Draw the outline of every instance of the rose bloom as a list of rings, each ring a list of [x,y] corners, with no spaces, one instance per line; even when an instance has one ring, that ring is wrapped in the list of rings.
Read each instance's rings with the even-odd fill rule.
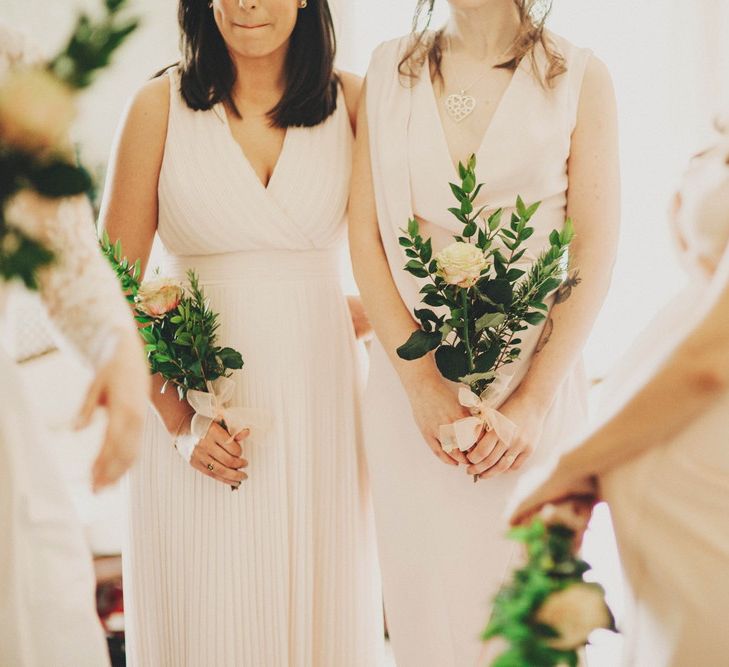
[[[145,282],[141,285],[136,297],[135,303],[138,310],[152,317],[161,317],[173,310],[178,306],[184,294],[184,289],[180,282],[169,278],[156,278]]]
[[[0,81],[0,141],[21,150],[33,152],[38,151],[48,151],[55,148],[64,141],[75,115],[75,104],[72,90],[49,72],[41,68],[26,68],[12,71]]]
[[[549,645],[558,650],[574,650],[586,645],[589,635],[593,630],[601,628],[609,629],[612,625],[612,616],[604,600],[604,593],[599,585],[587,583],[574,583],[566,588],[550,595],[537,611],[536,618],[538,622],[552,627],[561,636],[548,640]]]
[[[437,274],[449,284],[456,285],[463,288],[468,288],[474,285],[480,277],[481,272],[487,265],[486,258],[481,250],[473,244],[461,242],[455,242],[445,248],[436,256]]]

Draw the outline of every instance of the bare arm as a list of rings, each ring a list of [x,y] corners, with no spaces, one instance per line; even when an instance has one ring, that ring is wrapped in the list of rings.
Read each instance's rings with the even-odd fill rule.
[[[125,255],[131,260],[140,259],[143,273],[146,269],[157,227],[158,215],[157,189],[167,131],[167,119],[169,111],[169,78],[161,77],[146,84],[135,96],[126,112],[110,158],[109,169],[100,215],[100,227],[107,231],[112,242],[121,240]],[[186,403],[179,401],[176,391],[170,389],[164,393],[160,391],[164,381],[158,374],[152,377],[152,401],[160,418],[170,433],[175,433],[190,410]]]
[[[437,439],[438,425],[449,423],[463,416],[464,412],[450,392],[448,392],[431,355],[415,361],[404,361],[398,357],[395,350],[408,339],[417,326],[402,300],[394,282],[379,232],[371,167],[368,126],[366,106],[366,82],[358,113],[349,216],[349,239],[355,278],[366,310],[378,338],[399,375],[413,405],[416,420],[426,441],[435,455],[446,463],[453,464],[455,459],[463,460],[459,452],[453,452],[453,459],[444,453]]]
[[[528,373],[518,391],[549,409],[562,381],[579,357],[608,291],[617,248],[620,214],[620,197],[618,139],[615,101],[611,79],[604,65],[594,58],[587,65],[578,110],[577,124],[573,135],[568,168],[569,184],[566,214],[574,221],[576,233],[571,249],[571,269],[577,269],[581,281],[569,299],[554,306]]]
[[[638,456],[648,449],[662,443],[691,423],[729,388],[729,253],[726,254],[709,290],[707,305],[703,310],[697,324],[676,347],[655,375],[579,447],[564,456],[564,469],[573,475],[588,476],[601,474]]]
[[[557,459],[552,467],[540,471],[520,493],[512,518],[513,523],[525,521],[545,504],[594,493],[591,479],[627,463],[652,448],[661,445],[692,422],[729,389],[729,252],[727,252],[708,292],[706,303],[697,323],[675,347],[655,374],[633,393],[580,444]]]

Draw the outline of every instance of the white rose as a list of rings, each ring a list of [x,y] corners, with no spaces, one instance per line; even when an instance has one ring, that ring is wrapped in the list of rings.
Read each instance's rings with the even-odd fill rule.
[[[549,646],[559,650],[570,650],[577,649],[585,645],[591,632],[596,629],[603,628],[609,629],[612,625],[612,616],[605,602],[603,589],[598,584],[584,583],[576,583],[550,595],[537,611],[536,618],[538,622],[549,626],[559,633],[559,637],[549,640]]]
[[[140,287],[135,302],[137,309],[146,314],[152,317],[161,317],[176,308],[179,304],[184,294],[184,289],[180,282],[169,278],[156,278],[144,282]]]
[[[488,265],[483,252],[476,245],[463,242],[454,242],[436,255],[437,272],[448,284],[457,285],[464,288],[468,288],[474,285],[479,278],[482,270]]]
[[[75,108],[72,90],[45,69],[35,67],[15,70],[6,75],[0,83],[0,141],[19,149],[29,151],[47,151],[55,148],[64,141],[75,115]]]

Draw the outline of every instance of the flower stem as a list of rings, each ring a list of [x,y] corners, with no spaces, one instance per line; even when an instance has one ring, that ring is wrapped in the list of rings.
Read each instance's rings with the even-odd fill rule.
[[[468,291],[466,288],[462,288],[461,295],[462,295],[463,315],[463,319],[464,325],[463,329],[464,337],[463,337],[468,357],[468,363],[469,373],[474,372],[474,364],[473,353],[470,342],[469,332],[468,309]]]

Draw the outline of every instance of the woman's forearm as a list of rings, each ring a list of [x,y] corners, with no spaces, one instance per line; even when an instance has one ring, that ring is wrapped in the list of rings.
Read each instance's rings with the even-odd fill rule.
[[[723,267],[705,296],[710,305],[704,310],[698,321],[671,351],[656,373],[631,395],[578,447],[564,455],[561,466],[568,475],[579,476],[599,475],[638,456],[650,448],[664,443],[687,426],[729,389],[729,254],[726,255]]]

